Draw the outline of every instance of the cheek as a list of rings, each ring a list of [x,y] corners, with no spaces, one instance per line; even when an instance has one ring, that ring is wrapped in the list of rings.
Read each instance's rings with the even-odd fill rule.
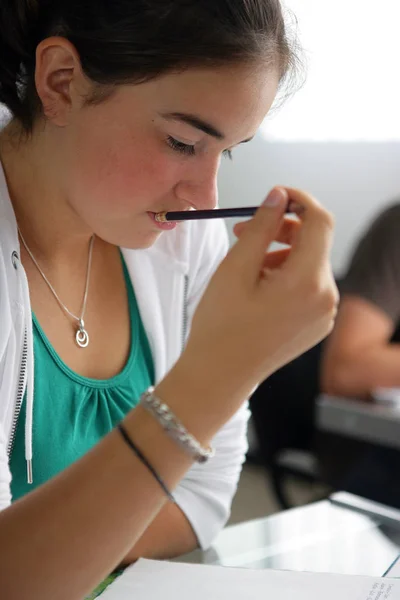
[[[173,160],[168,150],[163,148],[159,140],[133,140],[126,137],[88,133],[79,145],[79,151],[74,153],[71,182],[74,187],[73,195],[78,201],[92,204],[99,210],[112,209],[114,213],[127,214],[136,209],[139,211],[151,209],[153,204],[171,195],[172,191],[179,181],[179,169],[178,162]]]

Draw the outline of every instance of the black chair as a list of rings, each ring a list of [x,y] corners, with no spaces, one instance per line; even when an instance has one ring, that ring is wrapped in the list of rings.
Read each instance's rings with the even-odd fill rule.
[[[258,386],[250,400],[250,406],[258,450],[256,461],[264,466],[268,473],[277,499],[282,508],[286,509],[292,506],[285,489],[288,477],[295,477],[308,482],[320,482],[317,459],[314,448],[316,399],[319,393],[319,372],[323,342],[322,342],[276,372]]]

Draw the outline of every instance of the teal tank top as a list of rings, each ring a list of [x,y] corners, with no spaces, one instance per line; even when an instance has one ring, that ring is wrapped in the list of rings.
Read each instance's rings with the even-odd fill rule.
[[[25,443],[24,438],[25,420],[25,401],[22,406],[10,461],[12,480],[11,490],[14,501],[54,476],[82,456],[104,436],[137,404],[140,396],[154,381],[154,366],[148,341],[140,316],[134,292],[126,266],[121,255],[129,303],[131,338],[129,358],[123,370],[113,378],[106,380],[86,378],[72,371],[61,359],[52,346],[33,313],[33,324],[35,371],[33,434],[33,485],[26,482]]]

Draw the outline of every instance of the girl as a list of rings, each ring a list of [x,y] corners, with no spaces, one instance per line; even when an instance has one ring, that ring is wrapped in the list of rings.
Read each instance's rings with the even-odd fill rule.
[[[80,598],[120,562],[130,562],[139,556],[166,557],[209,544],[226,521],[246,448],[246,397],[261,379],[330,332],[337,295],[328,263],[331,219],[306,193],[277,187],[249,226],[236,229],[241,238],[208,285],[227,248],[225,231],[218,221],[159,224],[154,215],[162,211],[214,208],[217,202],[216,176],[221,156],[253,137],[295,60],[287,40],[279,0],[192,2],[188,0],[76,1],[21,0],[1,3],[1,40],[0,97],[13,116],[0,135],[0,181],[0,420],[13,478],[11,490],[15,500],[38,488],[0,514],[0,539],[8,554],[0,566],[0,579],[7,591],[3,597]],[[264,255],[272,239],[293,242],[293,251]],[[283,215],[289,200],[303,222],[301,227],[286,222]],[[111,430],[127,415],[123,429]],[[205,447],[212,441],[216,456]],[[85,573],[76,567],[85,561]],[[181,424],[168,431],[177,418]]]

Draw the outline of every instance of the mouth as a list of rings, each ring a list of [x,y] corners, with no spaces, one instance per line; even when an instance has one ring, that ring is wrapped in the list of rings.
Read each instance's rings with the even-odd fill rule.
[[[177,226],[178,222],[169,221],[161,222],[163,221],[158,221],[156,218],[156,214],[160,214],[158,213],[153,212],[149,212],[147,213],[152,221],[159,229],[168,231],[173,229]]]

